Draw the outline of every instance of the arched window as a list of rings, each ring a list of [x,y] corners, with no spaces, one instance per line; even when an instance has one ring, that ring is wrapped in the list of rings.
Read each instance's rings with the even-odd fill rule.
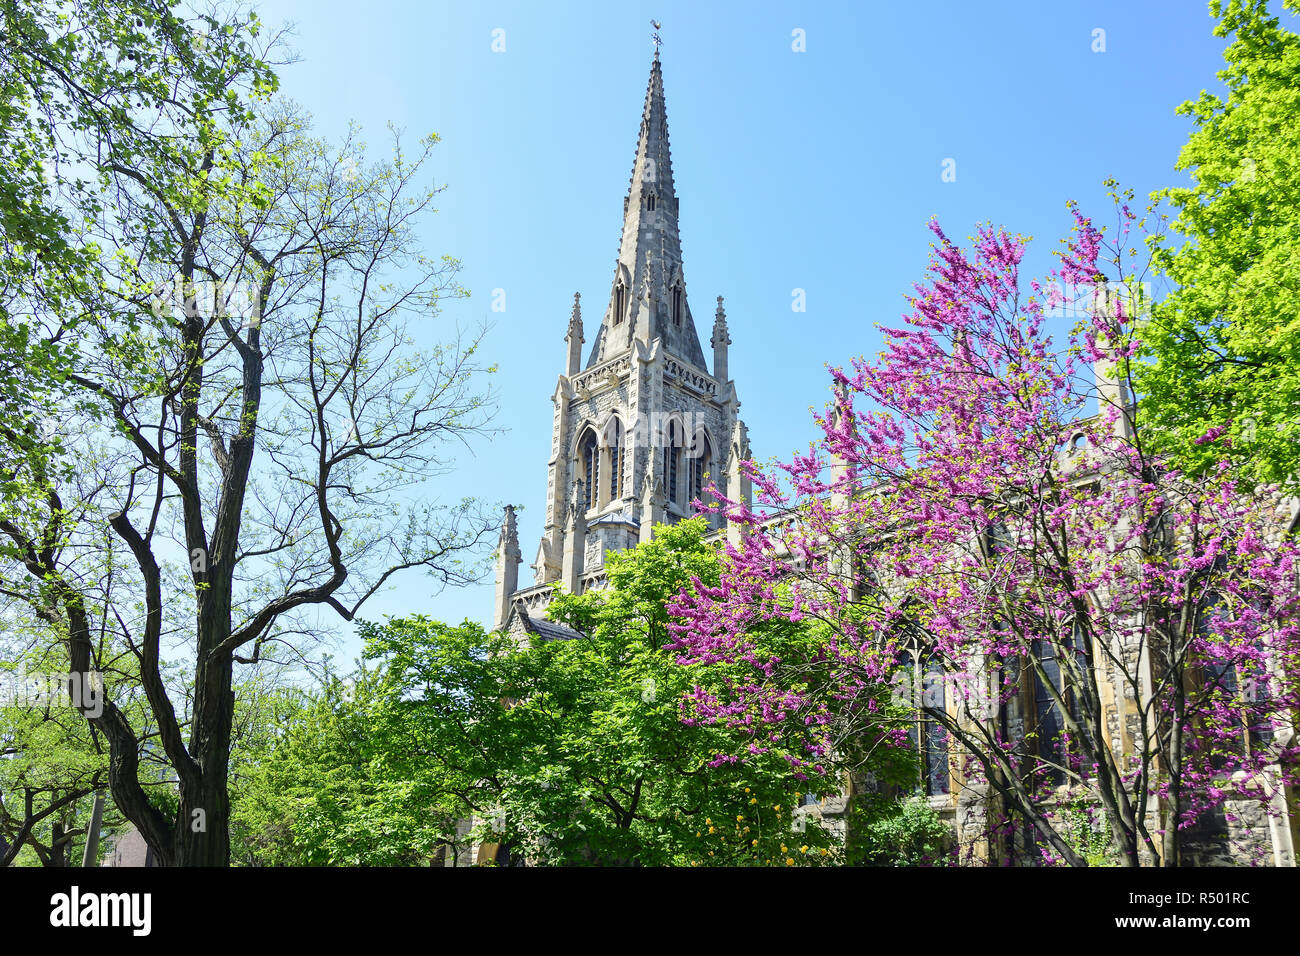
[[[651,193],[647,195],[647,210],[652,211],[655,209],[655,203],[656,199],[655,194]]]
[[[664,446],[663,451],[663,485],[667,501],[674,504],[678,502],[680,460],[684,441],[684,433],[681,423],[676,419],[670,419],[663,435]]]
[[[682,325],[683,296],[681,286],[674,286],[672,293],[671,307],[672,313],[672,320],[674,325],[678,326]]]
[[[613,501],[621,497],[625,459],[625,439],[623,426],[618,418],[611,418],[605,430],[605,458],[603,464],[608,475],[608,500]]]
[[[1078,621],[1071,621],[1069,635],[1061,642],[1036,638],[1031,641],[1030,649],[1039,666],[1031,669],[1034,697],[1034,730],[1038,756],[1042,763],[1044,777],[1058,786],[1066,782],[1067,749],[1065,735],[1068,727],[1058,699],[1064,700],[1070,717],[1086,733],[1078,689],[1072,678],[1086,663],[1082,661],[1084,635]],[[1077,742],[1070,749],[1078,751]]]
[[[597,438],[595,432],[589,429],[582,438],[579,444],[578,460],[583,484],[583,503],[586,510],[591,510],[596,504],[598,492],[598,466],[599,456]]]
[[[898,689],[905,701],[915,708],[916,717],[909,726],[908,735],[918,760],[919,790],[927,795],[942,795],[950,792],[950,774],[947,733],[933,715],[937,712],[946,712],[947,705],[945,682],[942,666],[935,657],[923,658],[919,667],[917,652],[909,647],[898,654],[902,685]]]
[[[712,467],[711,449],[706,436],[702,429],[697,433],[688,451],[689,457],[689,481],[688,494],[692,500],[703,498],[705,476],[711,473]]]
[[[614,326],[619,324],[624,320],[626,309],[626,290],[621,280],[616,284],[613,307],[614,310],[613,321]]]
[[[1214,770],[1230,772],[1248,765],[1248,755],[1270,748],[1274,737],[1273,716],[1275,705],[1270,702],[1270,664],[1268,658],[1260,659],[1235,647],[1228,641],[1217,637],[1212,621],[1216,612],[1230,621],[1234,615],[1231,607],[1216,590],[1206,595],[1196,615],[1195,631],[1198,639],[1192,659],[1199,665],[1202,685],[1197,693],[1198,707],[1216,727],[1205,736],[1213,742],[1210,765]],[[1217,572],[1227,569],[1226,556],[1219,555],[1214,566]]]

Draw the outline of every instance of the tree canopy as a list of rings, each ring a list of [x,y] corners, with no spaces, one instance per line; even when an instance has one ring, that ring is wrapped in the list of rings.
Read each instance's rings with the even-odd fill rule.
[[[1178,212],[1170,232],[1182,242],[1158,241],[1155,266],[1175,284],[1172,293],[1156,304],[1141,336],[1145,342],[1144,365],[1136,381],[1151,439],[1158,442],[1188,469],[1202,475],[1226,458],[1247,482],[1296,485],[1300,471],[1300,171],[1295,160],[1300,148],[1300,35],[1283,29],[1262,0],[1217,0],[1209,5],[1218,19],[1214,35],[1231,38],[1219,77],[1228,87],[1226,98],[1204,91],[1178,108],[1196,124],[1175,166],[1190,173],[1192,184],[1162,189],[1155,198],[1166,198]],[[1286,10],[1300,10],[1295,0],[1285,0]]]

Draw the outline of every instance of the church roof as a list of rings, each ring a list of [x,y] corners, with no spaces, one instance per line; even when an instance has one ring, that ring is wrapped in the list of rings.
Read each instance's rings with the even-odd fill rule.
[[[578,631],[561,624],[544,619],[533,619],[522,605],[517,605],[512,612],[512,616],[517,616],[525,632],[539,636],[543,641],[580,639],[584,636]]]

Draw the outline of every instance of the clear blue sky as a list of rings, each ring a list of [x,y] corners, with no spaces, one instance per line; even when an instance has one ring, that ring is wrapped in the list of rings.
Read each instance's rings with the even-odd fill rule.
[[[439,489],[448,501],[469,494],[520,505],[525,584],[541,533],[555,378],[563,370],[565,329],[575,290],[587,302],[588,345],[608,292],[651,56],[649,19],[662,20],[662,56],[688,291],[703,341],[708,339],[715,296],[725,295],[732,340],[731,363],[756,457],[786,456],[812,437],[809,408],[827,396],[825,365],[879,350],[875,322],[894,322],[926,263],[931,215],[957,238],[985,219],[1035,238],[1032,273],[1045,272],[1058,238],[1068,233],[1067,198],[1101,213],[1110,210],[1101,181],[1112,175],[1140,194],[1184,179],[1172,167],[1191,126],[1174,108],[1216,82],[1223,46],[1202,0],[867,3],[453,3],[267,0],[259,6],[265,22],[294,22],[301,61],[283,70],[283,91],[313,112],[320,132],[337,136],[354,119],[380,149],[389,119],[412,135],[439,133],[434,175],[449,186],[427,228],[428,252],[458,256],[472,299],[451,303],[445,321],[494,322],[485,353],[499,365],[500,417],[508,433],[459,457],[458,469]],[[370,605],[369,617],[421,611],[446,620],[491,619],[492,584],[430,596],[427,581],[413,573]],[[807,313],[790,311],[794,288],[806,289]],[[493,289],[506,290],[506,312],[491,312]],[[942,182],[942,162],[956,161],[956,182]],[[792,52],[793,30],[806,34],[806,52]],[[492,52],[493,30],[504,29],[505,52]],[[1105,52],[1092,52],[1097,28],[1104,30]],[[357,650],[351,639],[340,649],[345,661]]]

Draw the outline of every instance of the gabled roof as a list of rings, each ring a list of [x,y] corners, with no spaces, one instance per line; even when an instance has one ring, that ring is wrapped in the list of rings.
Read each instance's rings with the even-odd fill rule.
[[[512,610],[506,626],[507,631],[513,630],[516,619],[524,632],[540,637],[543,641],[580,639],[584,637],[582,633],[566,626],[541,618],[533,619],[522,605],[516,605]]]

